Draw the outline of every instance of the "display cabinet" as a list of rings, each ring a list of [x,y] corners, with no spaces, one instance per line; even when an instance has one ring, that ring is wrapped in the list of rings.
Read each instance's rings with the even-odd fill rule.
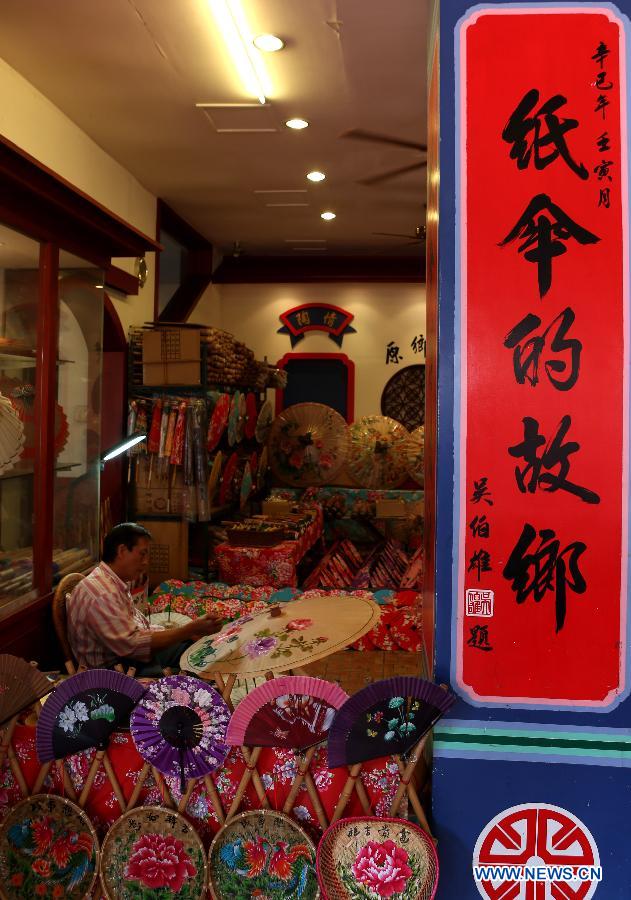
[[[0,650],[36,659],[43,665],[55,665],[55,645],[51,640],[50,603],[55,584],[66,572],[88,572],[99,556],[99,491],[101,444],[101,371],[103,332],[104,276],[113,256],[140,256],[158,245],[0,137]]]

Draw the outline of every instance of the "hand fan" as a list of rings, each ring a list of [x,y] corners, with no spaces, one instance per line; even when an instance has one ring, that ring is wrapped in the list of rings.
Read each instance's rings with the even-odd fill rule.
[[[274,416],[271,401],[266,399],[263,403],[259,412],[255,428],[255,432],[256,440],[262,444],[266,443]]]
[[[256,397],[254,393],[248,392],[246,399],[246,409],[245,436],[250,440],[255,437],[256,424],[257,420],[257,410]]]
[[[327,748],[327,760],[330,768],[362,762],[391,754],[403,755],[417,743],[455,702],[455,697],[434,683],[412,676],[398,676],[370,684],[351,697],[337,713],[330,730]]]
[[[299,750],[306,749],[325,740],[336,711],[348,700],[348,695],[336,684],[309,676],[285,676],[270,680],[251,691],[237,707],[230,721],[226,737],[227,743],[233,745],[284,747]]]
[[[318,880],[323,896],[332,900],[350,900],[354,898],[375,898],[390,897],[397,900],[433,900],[437,889],[439,865],[435,848],[430,837],[418,826],[404,819],[364,816],[339,820],[327,828],[317,848],[317,870]]]
[[[43,708],[37,723],[36,738],[37,754],[41,762],[58,759],[92,747],[103,750],[107,747],[111,733],[125,721],[133,708],[145,693],[145,687],[132,678],[112,670],[94,669],[71,676],[58,687]]]
[[[4,725],[9,719],[39,699],[53,690],[53,684],[35,667],[18,657],[7,654],[0,654],[0,726]]]
[[[62,897],[71,900],[85,900],[91,896],[98,870],[99,850],[97,835],[85,811],[67,799],[45,794],[37,794],[21,801],[10,809],[0,828],[0,897],[12,900],[31,900],[38,897]]]
[[[214,771],[223,763],[229,749],[225,740],[230,711],[220,694],[205,682],[185,675],[175,675],[160,679],[150,685],[142,700],[134,710],[131,717],[131,734],[140,755],[163,774],[180,778],[180,790],[184,793],[186,779],[202,777]]]
[[[269,809],[244,812],[233,817],[218,831],[209,849],[209,860],[211,895],[216,900],[299,900],[316,900],[320,897],[315,870],[315,847],[307,833],[293,820],[282,813]]]
[[[102,895],[107,900],[169,900],[178,897],[182,900],[202,900],[206,899],[207,865],[203,844],[194,827],[184,817],[174,810],[156,806],[145,806],[131,809],[117,819],[112,825],[104,839],[101,854],[100,876]]]

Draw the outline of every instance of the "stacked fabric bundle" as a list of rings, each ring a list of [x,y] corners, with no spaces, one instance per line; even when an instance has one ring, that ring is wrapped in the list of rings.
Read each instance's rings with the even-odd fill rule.
[[[387,589],[394,589],[399,585],[409,565],[409,560],[401,545],[394,541],[386,541],[385,544],[377,545],[350,584],[351,588],[376,590]]]
[[[355,545],[350,540],[342,540],[335,543],[308,577],[304,580],[304,587],[308,589],[318,587],[334,589],[350,586],[362,564],[362,557]]]

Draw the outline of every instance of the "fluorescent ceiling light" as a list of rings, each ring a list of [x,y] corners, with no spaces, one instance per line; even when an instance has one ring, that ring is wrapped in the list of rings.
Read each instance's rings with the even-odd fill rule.
[[[261,104],[265,104],[266,98],[272,94],[271,84],[260,54],[254,46],[252,33],[249,27],[239,0],[207,0],[244,88],[248,94],[257,97]]]
[[[137,434],[112,448],[102,457],[102,462],[108,461],[116,457],[147,438],[147,434]]]
[[[276,52],[284,48],[284,42],[278,36],[271,34],[259,34],[253,40],[254,46],[259,50],[265,52]]]
[[[287,127],[296,130],[301,130],[307,128],[309,123],[305,120],[300,118],[293,118],[285,122]]]
[[[313,182],[320,182],[326,179],[325,174],[319,171],[312,171],[307,174],[307,179]]]
[[[334,212],[330,211],[325,211],[321,213],[321,218],[327,221],[328,221],[332,220],[336,218],[336,214]]]

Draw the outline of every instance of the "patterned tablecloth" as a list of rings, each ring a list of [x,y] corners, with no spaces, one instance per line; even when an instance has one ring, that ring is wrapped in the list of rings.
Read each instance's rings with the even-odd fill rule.
[[[282,809],[297,770],[299,761],[292,751],[264,748],[256,766],[272,809]],[[364,765],[361,777],[373,809],[377,815],[386,816],[399,784],[397,763],[391,758],[382,758]],[[109,746],[108,755],[126,802],[130,799],[144,762],[138,753],[128,732],[115,732]],[[87,797],[86,811],[101,836],[123,812],[102,766]],[[345,768],[327,769],[325,749],[317,749],[311,769],[317,791],[328,818],[332,815],[348,773]],[[204,784],[201,780],[194,788],[185,811],[207,846],[220,826]],[[40,768],[35,749],[35,727],[17,724],[12,744],[28,790],[32,789]],[[245,767],[245,762],[239,750],[231,751],[224,764],[212,777],[225,810],[230,807]],[[22,795],[9,763],[6,759],[0,770],[0,820]],[[320,828],[306,788],[303,783],[291,812],[292,817],[309,830],[317,840]],[[65,764],[73,786],[78,796],[86,779],[95,750],[90,750],[67,758]],[[164,805],[165,798],[150,774],[141,791],[138,805]],[[67,796],[57,769],[53,768],[44,783],[41,792]],[[259,801],[251,783],[241,809],[259,808]],[[355,792],[346,810],[345,815],[361,815],[361,808]],[[166,779],[170,793],[177,804],[181,796],[177,779]]]
[[[323,515],[321,507],[317,506],[317,515],[313,522],[294,540],[285,541],[270,547],[241,547],[226,543],[219,544],[214,550],[221,580],[231,585],[244,583],[254,586],[272,585],[278,587],[288,586],[297,587],[296,567],[306,553],[322,535],[323,527]]]
[[[323,593],[321,589],[303,592],[294,588],[277,589],[272,585],[257,587],[247,584],[228,585],[217,583],[192,582],[188,583],[173,580],[162,583],[150,600],[150,612],[159,612],[170,606],[173,612],[180,612],[194,619],[210,612],[226,620],[233,620],[245,615],[263,611],[272,603],[286,602],[299,597],[319,596]],[[402,650],[419,653],[423,646],[422,596],[418,593],[410,590],[393,591],[383,590],[374,592],[362,591],[335,591],[337,602],[347,594],[368,597],[376,601],[383,609],[379,625],[350,647],[360,650]]]

